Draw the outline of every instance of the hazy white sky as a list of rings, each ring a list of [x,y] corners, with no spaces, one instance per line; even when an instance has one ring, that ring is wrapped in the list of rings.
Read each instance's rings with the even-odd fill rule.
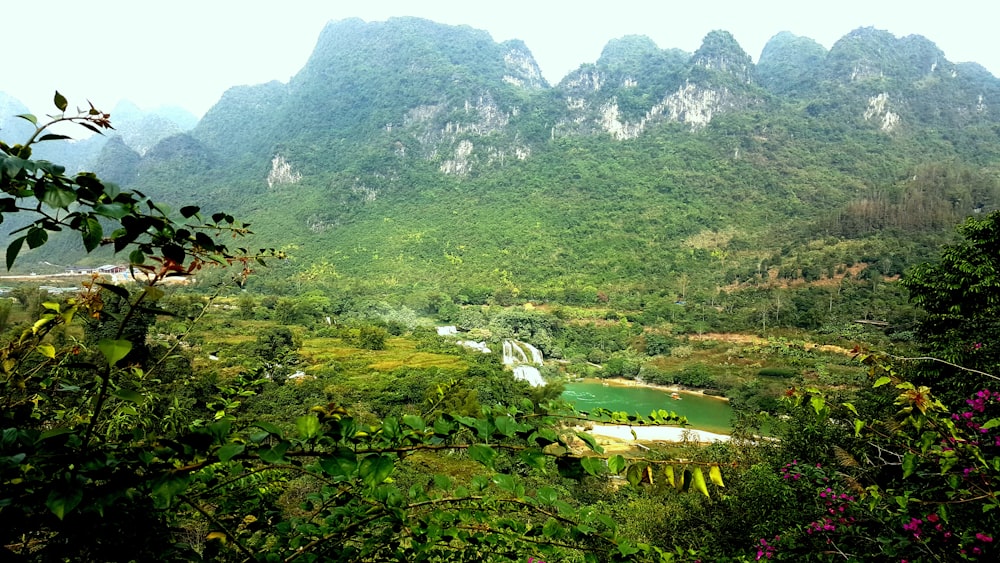
[[[325,23],[354,16],[370,21],[396,16],[417,16],[449,24],[463,24],[489,31],[497,42],[518,37],[526,42],[551,84],[582,63],[595,62],[607,40],[629,34],[647,34],[662,48],[675,47],[694,52],[707,32],[717,28],[730,31],[756,62],[767,39],[784,30],[815,39],[828,48],[851,29],[871,25],[898,35],[921,34],[935,42],[952,62],[976,61],[1000,76],[1000,3],[995,0],[822,0],[618,0],[597,2],[584,0],[369,0],[345,1],[173,0],[155,2],[136,0],[3,0],[0,9],[0,90],[16,97],[38,114],[50,111],[52,92],[58,88],[76,105],[91,99],[98,107],[109,110],[122,98],[148,109],[163,105],[179,105],[200,116],[232,85],[286,81],[304,65]]]

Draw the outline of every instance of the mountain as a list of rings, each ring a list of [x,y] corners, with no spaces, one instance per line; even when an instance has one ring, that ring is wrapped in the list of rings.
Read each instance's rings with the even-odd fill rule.
[[[761,85],[777,94],[790,96],[810,92],[815,93],[819,76],[817,70],[821,68],[827,55],[827,50],[814,40],[785,31],[779,33],[770,39],[763,49],[756,67],[758,80]]]
[[[556,85],[546,84],[527,46],[519,41],[496,42],[484,31],[410,18],[379,22],[347,20],[327,24],[305,66],[289,82],[232,87],[192,130],[164,137],[143,152],[124,142],[106,145],[100,161],[104,173],[174,204],[193,202],[238,214],[252,222],[261,246],[285,247],[291,256],[261,282],[283,287],[303,279],[345,292],[385,295],[443,292],[472,298],[504,288],[540,298],[561,298],[586,288],[619,295],[671,292],[678,277],[687,275],[704,295],[776,279],[811,282],[832,278],[851,264],[867,264],[889,276],[932,252],[961,217],[1000,207],[1000,81],[976,65],[953,65],[930,40],[861,27],[827,50],[810,39],[780,32],[767,44],[756,66],[728,31],[711,31],[694,53],[661,48],[644,36],[627,36],[609,41],[596,62],[583,64]]]
[[[178,107],[166,107],[144,110],[129,101],[122,101],[111,110],[115,129],[107,135],[95,135],[62,143],[47,142],[37,145],[33,155],[37,158],[58,162],[71,171],[104,170],[106,166],[116,167],[120,164],[107,164],[120,158],[128,160],[145,154],[158,142],[170,136],[192,129],[198,120],[188,111]],[[33,112],[23,103],[0,91],[0,131],[7,142],[24,142],[34,130],[30,123],[14,116]],[[108,139],[121,138],[122,143],[109,148],[112,154],[103,154]],[[126,155],[121,151],[123,146],[136,155]],[[36,112],[50,111],[50,108],[35,108]],[[71,136],[76,135],[78,131],[68,131]]]

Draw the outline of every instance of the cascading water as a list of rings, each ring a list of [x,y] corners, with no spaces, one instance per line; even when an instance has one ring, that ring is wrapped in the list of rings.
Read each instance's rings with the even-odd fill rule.
[[[532,386],[544,386],[545,382],[536,366],[541,366],[543,361],[541,352],[532,345],[514,340],[504,340],[502,360],[503,364],[512,367],[515,378],[526,381]]]

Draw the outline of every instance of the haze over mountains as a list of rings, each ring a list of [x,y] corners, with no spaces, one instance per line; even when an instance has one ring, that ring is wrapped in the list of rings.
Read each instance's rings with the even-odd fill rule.
[[[253,222],[262,246],[285,246],[291,253],[281,272],[371,293],[450,290],[472,293],[507,286],[544,296],[583,287],[620,291],[653,290],[682,274],[693,276],[705,289],[763,279],[771,267],[790,279],[821,279],[847,263],[873,264],[889,276],[925,255],[962,216],[996,209],[1000,200],[1000,81],[977,64],[952,64],[929,39],[858,28],[828,50],[810,39],[783,32],[769,41],[756,65],[727,31],[711,31],[695,53],[660,48],[643,35],[610,40],[597,62],[582,65],[554,86],[544,80],[527,46],[519,41],[497,43],[484,31],[400,17],[385,22],[339,21],[326,26],[309,61],[289,82],[232,87],[193,129],[183,116],[143,113],[122,107],[111,112],[120,136],[101,144],[99,154],[84,141],[71,146],[79,155],[53,153],[51,159],[87,167],[107,178],[174,203],[195,203],[237,214]],[[5,117],[23,110],[0,98]],[[17,130],[4,120],[4,139],[16,138]]]

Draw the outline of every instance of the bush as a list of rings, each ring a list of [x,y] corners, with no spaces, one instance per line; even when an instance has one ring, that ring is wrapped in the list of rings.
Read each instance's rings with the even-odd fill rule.
[[[687,358],[691,356],[693,352],[693,347],[689,345],[684,345],[680,346],[676,346],[670,350],[670,356],[676,358]]]
[[[650,356],[663,355],[671,354],[671,349],[673,342],[665,336],[657,334],[647,334],[645,337],[645,353]]]
[[[389,333],[386,329],[378,326],[370,325],[363,325],[360,329],[356,344],[363,349],[372,350],[384,350],[386,346],[386,340],[388,339]]]
[[[697,363],[685,367],[676,377],[678,383],[688,386],[695,387],[708,387],[712,385],[713,380],[708,368],[705,364]]]
[[[613,377],[635,378],[640,373],[640,363],[636,359],[626,356],[617,354],[607,360],[604,366],[606,377]]]
[[[798,370],[786,368],[769,367],[771,368],[763,368],[758,371],[758,376],[769,377],[791,378],[799,374]]]

